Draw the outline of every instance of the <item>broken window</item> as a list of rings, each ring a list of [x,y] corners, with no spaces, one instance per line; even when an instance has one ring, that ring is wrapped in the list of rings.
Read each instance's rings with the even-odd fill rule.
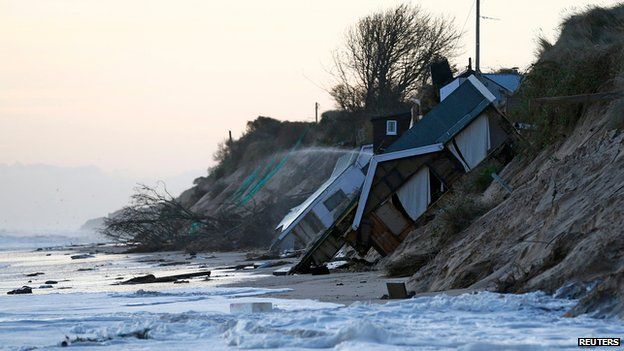
[[[318,233],[325,230],[326,229],[319,217],[312,211],[311,210],[305,218],[305,221],[315,233]]]

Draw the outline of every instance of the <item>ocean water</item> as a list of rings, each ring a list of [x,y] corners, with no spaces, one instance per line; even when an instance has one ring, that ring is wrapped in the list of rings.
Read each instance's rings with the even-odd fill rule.
[[[9,251],[50,247],[54,247],[71,245],[86,244],[96,241],[103,241],[103,238],[98,235],[91,232],[84,231],[82,232],[61,232],[54,234],[43,234],[45,233],[36,234],[30,233],[26,235],[19,233],[4,233],[0,232],[0,251]]]
[[[59,348],[64,341],[79,350],[196,350],[266,349],[305,350],[317,349],[350,350],[529,350],[577,349],[576,338],[595,336],[621,336],[624,326],[621,321],[585,318],[561,318],[562,313],[572,305],[571,301],[557,300],[540,293],[520,295],[505,295],[482,293],[452,297],[448,296],[424,297],[384,304],[355,304],[347,306],[304,300],[280,300],[260,297],[269,291],[261,289],[171,289],[165,292],[139,290],[133,293],[80,293],[1,297],[0,302],[0,350],[32,350]],[[239,315],[229,314],[230,302],[272,302],[275,308],[274,312]]]
[[[38,350],[59,349],[65,344],[76,350],[319,350],[563,350],[577,350],[577,337],[623,337],[624,324],[620,319],[600,320],[587,317],[571,318],[561,317],[576,301],[555,298],[540,292],[518,295],[489,293],[485,292],[455,296],[438,295],[384,303],[357,303],[347,306],[308,300],[272,299],[267,293],[285,291],[253,288],[222,288],[218,284],[228,279],[245,279],[245,273],[236,274],[227,270],[213,269],[214,280],[206,281],[198,279],[184,285],[154,284],[136,286],[112,285],[120,275],[131,276],[158,269],[157,275],[179,272],[182,268],[156,266],[150,255],[118,255],[98,254],[87,260],[71,260],[68,251],[13,251],[0,253],[0,350]],[[229,314],[229,304],[235,302],[271,302],[275,308],[273,312],[250,314]],[[35,289],[32,295],[5,295],[9,288],[20,286],[25,279],[31,279],[36,288],[44,279],[63,278],[51,289]],[[35,271],[46,272],[41,277],[27,278],[25,273]],[[94,267],[94,270],[79,270],[78,267]]]

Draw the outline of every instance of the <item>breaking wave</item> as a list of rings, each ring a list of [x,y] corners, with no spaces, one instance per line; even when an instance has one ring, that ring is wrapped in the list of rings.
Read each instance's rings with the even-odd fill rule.
[[[563,313],[576,301],[554,298],[542,293],[511,295],[484,292],[451,297],[444,295],[417,298],[383,304],[355,303],[347,307],[305,300],[286,300],[263,298],[259,295],[275,291],[264,289],[238,288],[218,288],[209,290],[195,289],[160,292],[141,290],[125,294],[87,293],[34,295],[0,299],[0,339],[10,341],[1,345],[0,349],[15,349],[19,347],[44,348],[59,346],[63,343],[84,347],[95,346],[99,349],[162,349],[171,350],[204,349],[209,344],[211,350],[247,349],[280,349],[297,350],[308,349],[363,350],[533,350],[576,349],[576,338],[582,335],[616,335],[624,329],[624,323],[619,320],[599,320],[586,317],[562,318]],[[273,302],[274,312],[236,315],[229,314],[229,302]],[[141,305],[135,304],[139,297]]]

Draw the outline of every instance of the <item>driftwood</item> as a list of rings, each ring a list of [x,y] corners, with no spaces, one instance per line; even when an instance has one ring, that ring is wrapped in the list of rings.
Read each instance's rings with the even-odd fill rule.
[[[136,277],[116,284],[126,285],[143,284],[156,283],[175,282],[179,280],[186,279],[203,276],[210,277],[212,271],[204,271],[200,272],[181,274],[159,277],[155,277],[152,273],[144,276]]]
[[[32,288],[31,288],[27,286],[22,286],[24,287],[20,288],[7,292],[7,294],[11,295],[20,294],[32,294]]]

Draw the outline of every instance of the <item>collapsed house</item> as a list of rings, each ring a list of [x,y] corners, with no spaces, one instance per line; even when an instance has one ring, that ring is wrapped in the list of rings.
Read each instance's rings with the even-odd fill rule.
[[[508,143],[514,132],[513,128],[497,107],[495,95],[472,74],[467,78],[436,107],[381,154],[375,155],[371,162],[359,200],[351,230],[345,236],[348,242],[361,253],[365,253],[372,247],[384,256],[392,252],[414,228],[420,218],[452,185],[463,174],[469,172],[490,156],[506,152]]]
[[[419,219],[452,185],[461,175],[471,171],[486,158],[504,153],[515,132],[511,125],[498,108],[497,98],[475,75],[470,75],[446,96],[437,106],[421,119],[413,118],[411,127],[387,147],[379,148],[381,152],[372,157],[358,201],[350,204],[330,227],[311,244],[297,266],[293,267],[293,272],[306,272],[310,266],[323,264],[332,258],[346,242],[362,254],[366,254],[371,247],[384,256],[393,251],[417,225]]]
[[[340,157],[337,161],[330,177],[313,193],[303,202],[296,207],[292,208],[275,229],[278,234],[272,245],[272,249],[278,249],[284,251],[300,249],[304,248],[332,225],[338,217],[359,193],[365,178],[366,168],[372,155],[372,145],[365,145],[360,148],[359,152],[350,152]]]

